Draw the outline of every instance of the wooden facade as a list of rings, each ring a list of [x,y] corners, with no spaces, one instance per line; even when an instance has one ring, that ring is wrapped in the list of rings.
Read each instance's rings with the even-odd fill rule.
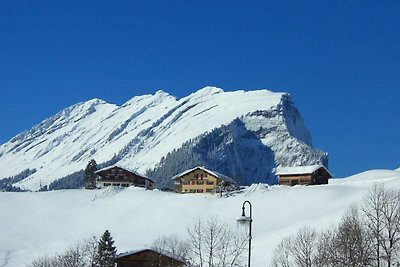
[[[226,176],[214,171],[209,170],[203,167],[197,167],[186,171],[173,177],[174,183],[174,191],[182,193],[212,193],[216,191],[217,187],[222,185],[227,186],[231,184],[235,184],[234,180]]]
[[[145,249],[141,250],[135,251],[121,254],[116,257],[116,261],[117,267],[182,267],[187,265],[183,260],[176,259],[172,257],[163,254],[150,249]]]
[[[295,185],[311,185],[328,184],[328,180],[333,177],[329,172],[324,166],[320,165],[311,165],[309,166],[304,166],[288,167],[278,168],[276,173],[279,178],[279,184],[282,185],[294,186]]]
[[[112,166],[96,171],[96,173],[98,176],[98,182],[97,180],[98,187],[103,188],[110,186],[114,186],[125,187],[133,186],[142,187],[148,189],[154,189],[154,182],[146,176],[139,174],[135,172],[119,166]]]

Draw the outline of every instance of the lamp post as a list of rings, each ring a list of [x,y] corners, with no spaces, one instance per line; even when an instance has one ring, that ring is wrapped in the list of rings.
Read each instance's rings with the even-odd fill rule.
[[[250,201],[247,200],[243,202],[242,209],[242,214],[237,220],[238,223],[241,224],[245,225],[249,225],[249,232],[248,236],[249,240],[248,259],[248,263],[247,267],[250,267],[251,257],[251,249],[252,231],[252,221],[253,223],[252,214],[252,206],[250,202]],[[246,216],[245,211],[245,206],[246,202],[249,206],[250,211],[249,215],[251,215],[248,217]]]

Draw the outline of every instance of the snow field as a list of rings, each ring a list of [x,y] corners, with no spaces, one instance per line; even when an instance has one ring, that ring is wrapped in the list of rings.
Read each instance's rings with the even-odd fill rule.
[[[182,238],[186,238],[186,229],[196,219],[200,217],[206,219],[210,216],[218,216],[219,220],[235,228],[237,227],[236,220],[241,214],[242,203],[246,200],[251,201],[253,208],[253,235],[252,266],[269,266],[273,250],[283,237],[296,233],[301,227],[308,226],[322,230],[335,225],[349,205],[360,201],[370,186],[377,182],[382,182],[389,188],[400,188],[400,171],[375,170],[342,179],[332,179],[329,185],[313,186],[298,186],[292,187],[276,186],[268,187],[262,184],[254,184],[246,188],[242,193],[226,198],[220,198],[216,195],[202,194],[179,194],[157,191],[147,191],[141,188],[93,190],[70,190],[34,193],[0,193],[0,235],[3,241],[0,245],[0,267],[22,267],[38,257],[62,252],[75,242],[88,238],[94,235],[98,237],[107,229],[111,232],[119,253],[149,246],[154,240],[163,235],[176,234]]]

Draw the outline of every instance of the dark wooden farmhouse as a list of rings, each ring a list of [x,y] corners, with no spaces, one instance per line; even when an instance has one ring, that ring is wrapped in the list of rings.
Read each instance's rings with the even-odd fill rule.
[[[151,249],[143,249],[135,251],[128,252],[117,255],[116,260],[117,267],[181,267],[186,266],[185,260],[180,260],[163,254],[155,251]]]
[[[105,168],[101,169],[95,172],[98,176],[97,184],[99,188],[104,188],[110,186],[115,186],[126,187],[133,186],[142,187],[148,189],[154,189],[154,181],[147,177],[143,175],[139,174],[134,171],[118,166],[112,166]]]
[[[279,185],[286,185],[293,186],[298,184],[301,185],[309,185],[328,184],[328,180],[333,177],[328,170],[322,165],[311,165],[307,166],[283,167],[277,168],[276,174],[279,178]]]

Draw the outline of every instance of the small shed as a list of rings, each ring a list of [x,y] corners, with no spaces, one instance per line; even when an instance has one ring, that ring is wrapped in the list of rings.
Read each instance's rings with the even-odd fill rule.
[[[154,189],[154,181],[147,177],[134,171],[127,168],[114,165],[116,166],[112,166],[105,168],[101,169],[95,172],[98,176],[97,184],[100,188],[104,188],[109,186],[113,186],[126,187],[133,186],[142,187],[148,189]]]
[[[140,250],[132,251],[124,253],[117,255],[116,260],[117,267],[181,267],[186,266],[186,262],[182,259],[177,259],[173,257],[164,254],[151,249],[142,249]]]
[[[326,167],[322,165],[309,165],[305,166],[285,167],[278,167],[276,173],[279,178],[279,185],[286,185],[293,186],[298,184],[301,185],[311,185],[328,184],[328,180],[333,177],[332,176]]]

